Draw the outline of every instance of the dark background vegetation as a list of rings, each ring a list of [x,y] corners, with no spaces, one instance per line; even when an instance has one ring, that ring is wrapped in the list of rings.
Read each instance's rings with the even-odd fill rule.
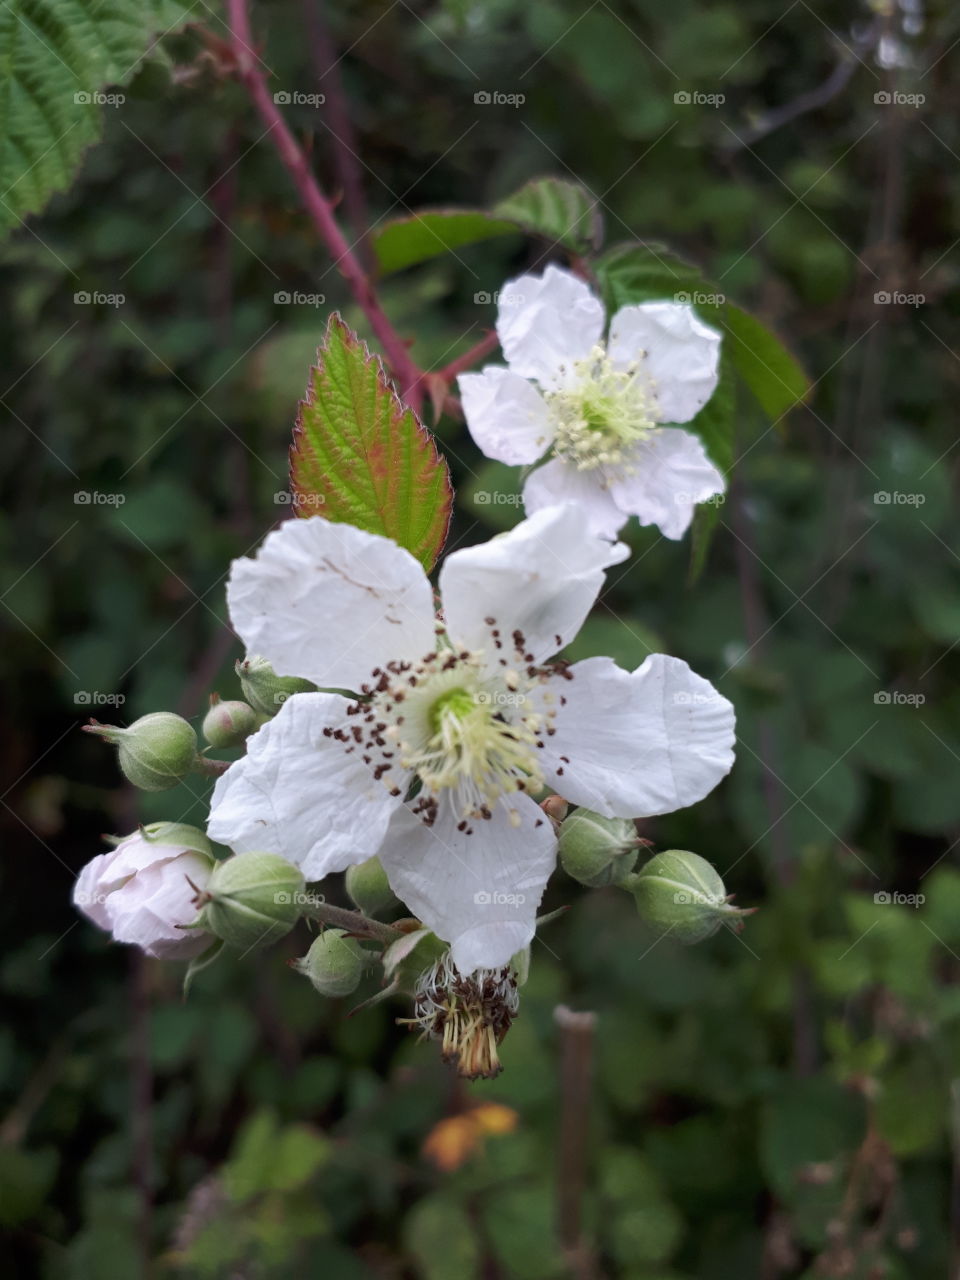
[[[237,85],[219,78],[196,30],[166,41],[175,71],[148,60],[72,188],[0,249],[4,396],[2,811],[0,1106],[0,1212],[14,1275],[89,1280],[119,1276],[547,1279],[571,1274],[554,1233],[560,1080],[555,1004],[598,1013],[589,1175],[583,1209],[597,1274],[637,1280],[945,1276],[956,1263],[957,1064],[960,1059],[960,693],[960,529],[956,520],[956,323],[958,168],[957,12],[948,5],[581,0],[398,3],[261,3],[253,14],[277,88],[328,94],[326,106],[286,109],[329,189],[343,183],[330,107],[343,80],[355,188],[340,213],[377,220],[429,204],[490,204],[538,172],[579,179],[593,195],[612,242],[632,235],[664,241],[702,266],[728,297],[752,308],[795,348],[816,383],[811,403],[771,429],[745,397],[738,407],[738,467],[701,580],[686,585],[690,548],[632,528],[635,556],[611,583],[577,648],[636,665],[651,647],[685,657],[737,704],[740,744],[734,775],[696,809],[647,824],[659,847],[691,848],[714,861],[741,903],[762,906],[747,928],[688,951],[645,933],[626,894],[584,891],[558,874],[547,901],[573,907],[534,947],[532,974],[499,1080],[463,1088],[381,1005],[350,1020],[284,966],[307,936],[205,974],[182,1004],[178,973],[112,945],[70,907],[72,879],[107,831],[129,830],[138,818],[204,820],[201,783],[140,801],[121,791],[109,752],[77,730],[88,714],[125,719],[166,707],[197,716],[210,689],[233,695],[234,642],[223,627],[225,570],[281,517],[291,419],[330,309],[365,331]],[[542,255],[497,239],[385,280],[384,304],[425,367],[448,361],[493,322],[493,307],[473,300]],[[509,491],[518,479],[483,462],[456,421],[438,426],[459,487],[452,544],[477,542],[515,519],[516,508],[475,503],[477,490]],[[421,1152],[434,1125],[483,1099],[513,1108],[517,1126],[449,1173]],[[525,94],[520,107],[475,104],[479,90]],[[325,294],[322,306],[274,304],[279,290]],[[125,295],[122,306],[75,304],[78,291]],[[220,14],[202,0],[191,16],[221,35]],[[125,697],[120,709],[77,702],[79,692]],[[718,106],[677,103],[681,92],[724,95]],[[874,100],[892,91],[925,96],[920,106]],[[121,494],[124,503],[76,502],[76,493]],[[923,301],[875,302],[896,290]],[[875,897],[924,894],[923,905]]]

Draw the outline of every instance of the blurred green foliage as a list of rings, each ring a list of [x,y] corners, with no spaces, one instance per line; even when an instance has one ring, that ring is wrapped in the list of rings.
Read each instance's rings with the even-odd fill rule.
[[[726,933],[690,952],[646,936],[626,894],[584,891],[558,875],[546,905],[574,904],[536,946],[520,1017],[503,1047],[506,1074],[465,1093],[383,1005],[349,1019],[282,964],[307,948],[305,932],[237,966],[208,969],[182,1004],[177,972],[133,959],[78,919],[68,901],[73,875],[99,849],[98,834],[154,819],[203,820],[202,785],[131,801],[101,746],[75,731],[86,715],[124,720],[165,707],[200,716],[207,691],[235,694],[222,591],[228,564],[283,516],[288,432],[330,309],[369,336],[236,85],[223,79],[194,29],[143,62],[74,187],[2,246],[5,463],[2,518],[4,841],[0,985],[9,1014],[0,1035],[0,1216],[14,1275],[91,1280],[152,1273],[188,1278],[559,1277],[569,1273],[554,1231],[560,1091],[555,1003],[599,1013],[585,1228],[603,1272],[633,1280],[946,1275],[959,1230],[949,1211],[960,1039],[960,870],[959,532],[955,509],[957,116],[952,78],[956,17],[942,0],[920,11],[881,6],[602,2],[502,0],[323,6],[341,62],[333,75],[315,24],[317,4],[258,4],[254,19],[277,90],[327,94],[327,104],[283,107],[329,188],[340,185],[328,106],[342,76],[370,218],[377,226],[424,206],[490,208],[539,172],[584,185],[608,239],[666,243],[787,340],[816,381],[813,399],[774,427],[745,393],[737,398],[734,478],[696,587],[687,586],[692,549],[642,529],[576,648],[636,665],[652,647],[685,657],[737,704],[740,746],[733,776],[696,809],[647,824],[659,847],[691,848],[714,862],[741,903],[762,905],[740,938]],[[506,234],[389,275],[381,293],[422,366],[439,365],[474,342],[493,321],[492,296],[509,275],[543,260],[543,246]],[[458,422],[437,426],[459,493],[450,545],[475,542],[516,520],[516,505],[478,503],[477,492],[517,493],[519,474],[480,459]],[[434,1125],[482,1098],[515,1108],[519,1124],[446,1173],[421,1154]],[[192,16],[222,37],[219,13],[204,3]],[[520,106],[474,100],[491,92],[525,96]],[[921,106],[882,97],[922,93]]]

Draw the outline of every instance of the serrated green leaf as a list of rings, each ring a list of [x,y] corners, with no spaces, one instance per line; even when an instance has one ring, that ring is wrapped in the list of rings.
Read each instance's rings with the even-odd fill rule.
[[[561,179],[547,177],[532,180],[510,196],[498,202],[493,208],[493,214],[516,224],[523,229],[562,245],[578,253],[597,248],[602,240],[602,219],[597,202],[578,184]]]
[[[519,229],[514,222],[495,217],[483,210],[465,209],[425,209],[410,216],[389,220],[372,238],[372,245],[381,274],[395,272],[464,246],[507,234],[516,234]]]
[[[772,421],[776,421],[808,397],[811,387],[805,372],[792,354],[766,326],[753,315],[732,304],[727,304],[725,316],[725,333],[735,368]]]
[[[420,560],[428,571],[435,563],[446,537],[453,498],[448,469],[428,431],[410,409],[404,407],[388,382],[381,363],[334,312],[330,320],[304,400],[300,403],[290,455],[290,480],[298,516],[321,514],[331,521],[349,523],[364,530],[389,537]]]
[[[164,33],[185,22],[189,8],[172,0],[13,0],[0,6],[0,155],[0,232],[12,228],[27,214],[42,209],[52,194],[68,186],[86,148],[100,137],[103,105],[96,100],[105,85],[124,85],[136,71],[153,36]]]

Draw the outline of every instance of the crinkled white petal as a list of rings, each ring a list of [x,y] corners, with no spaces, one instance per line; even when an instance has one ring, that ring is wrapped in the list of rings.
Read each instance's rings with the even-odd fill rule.
[[[576,505],[564,505],[544,509],[491,541],[448,554],[438,577],[447,628],[455,643],[482,650],[491,648],[488,618],[492,618],[506,641],[516,629],[523,633],[526,651],[539,662],[560,650],[575,637],[603,585],[605,568],[626,558],[630,552],[624,544],[614,544],[589,534],[587,515]]]
[[[717,385],[721,335],[699,318],[693,308],[686,304],[663,301],[627,306],[618,311],[611,320],[608,351],[616,367],[623,369],[645,357],[645,365],[654,381],[661,422],[684,423],[692,419],[709,399]]]
[[[312,693],[291,696],[276,716],[247,741],[247,754],[218,779],[212,796],[208,835],[238,852],[255,850],[278,853],[300,868],[310,881],[363,861],[377,853],[392,814],[403,798],[391,796],[383,782],[376,781],[356,750],[348,755],[345,744],[324,735],[324,728],[351,727],[345,712],[348,702],[336,694]]]
[[[657,427],[633,449],[628,464],[610,479],[610,496],[625,516],[636,515],[643,525],[656,524],[666,537],[676,540],[683,537],[691,522],[696,504],[725,491],[724,476],[710,460],[700,438],[681,428]]]
[[[466,424],[476,444],[486,457],[511,465],[524,465],[534,462],[542,455],[553,439],[554,429],[546,403],[538,389],[529,381],[508,369],[490,366],[478,373],[460,375],[458,382]]]
[[[106,853],[95,856],[82,869],[75,882],[72,896],[74,904],[100,928],[106,930],[110,929],[110,918],[106,908],[106,898],[110,891],[109,870],[110,864],[116,855],[114,849]]]
[[[585,282],[570,272],[551,265],[540,276],[524,275],[505,283],[500,290],[496,330],[507,362],[512,372],[549,386],[562,385],[574,362],[585,358],[600,339],[604,325],[604,308]]]
[[[195,852],[189,851],[167,861],[157,862],[139,872],[123,886],[108,896],[106,907],[114,940],[119,942],[138,945],[149,955],[164,959],[188,959],[203,952],[213,940],[208,932],[177,927],[191,924],[198,918],[198,908],[194,904],[195,890],[191,883],[202,888],[210,874],[210,861]]]
[[[243,558],[233,562],[227,592],[231,622],[250,652],[266,656],[279,674],[308,678],[323,687],[355,689],[379,666],[393,659],[418,660],[433,648],[432,592],[425,573],[414,557],[389,539],[319,517],[290,520],[268,535],[255,558]]]
[[[456,830],[462,815],[448,803],[441,805],[437,821],[429,828],[406,807],[396,814],[379,856],[393,889],[413,913],[451,947],[454,963],[466,975],[478,968],[502,966],[533,938],[538,904],[556,861],[556,839],[550,822],[530,798],[518,793],[495,805],[492,818],[472,820],[472,835]],[[512,825],[509,810],[519,814],[519,826]]]
[[[634,673],[625,672],[608,658],[591,658],[573,665],[570,680],[555,680],[556,692],[566,700],[557,713],[554,736],[548,737],[539,756],[548,784],[568,800],[609,817],[645,817],[668,813],[695,803],[708,794],[731,769],[734,757],[735,717],[732,705],[682,660],[659,654],[650,655]]]
[[[524,507],[527,515],[532,515],[548,506],[567,503],[579,506],[585,514],[590,534],[613,540],[629,517],[616,504],[607,486],[604,471],[599,468],[580,470],[559,458],[554,458],[534,470],[525,482],[523,490]]]

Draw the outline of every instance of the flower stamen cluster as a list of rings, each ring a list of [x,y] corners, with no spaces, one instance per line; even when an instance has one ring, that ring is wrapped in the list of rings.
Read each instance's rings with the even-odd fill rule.
[[[560,389],[544,393],[555,428],[553,446],[555,454],[580,470],[593,470],[601,466],[628,467],[634,446],[647,437],[659,420],[653,380],[645,366],[643,354],[626,369],[618,369],[603,346],[594,346],[587,358],[573,363],[573,377]]]
[[[494,661],[482,650],[454,649],[441,631],[437,649],[417,662],[391,662],[373,671],[370,682],[361,686],[361,698],[348,707],[346,714],[358,720],[348,728],[325,730],[326,735],[343,742],[349,754],[359,750],[363,761],[394,796],[400,795],[415,778],[421,789],[414,808],[430,826],[435,821],[440,797],[449,792],[461,816],[460,831],[469,831],[470,819],[489,819],[497,799],[518,792],[536,793],[546,784],[537,753],[553,733],[557,708],[565,701],[544,685],[552,674],[569,674],[564,662],[537,666],[519,629],[505,642],[494,618],[487,618]]]
[[[446,953],[418,979],[415,997],[415,1017],[407,1021],[419,1028],[424,1036],[440,1041],[443,1060],[456,1066],[459,1074],[466,1079],[493,1078],[502,1070],[497,1048],[506,1035],[518,1011],[519,1001],[517,976],[510,966],[493,969],[479,969],[469,976],[462,975],[453,962],[450,952]]]

